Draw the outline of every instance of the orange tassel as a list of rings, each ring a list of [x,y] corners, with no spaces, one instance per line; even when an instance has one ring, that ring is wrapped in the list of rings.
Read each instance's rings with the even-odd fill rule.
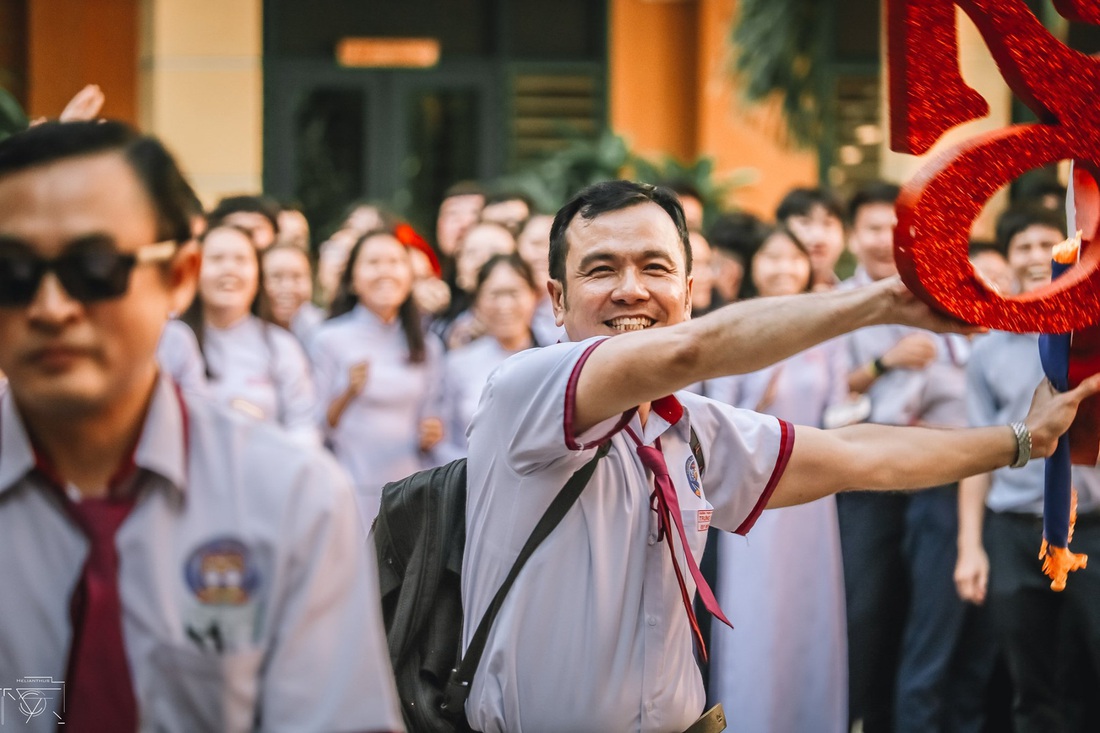
[[[1087,564],[1087,555],[1073,553],[1067,548],[1049,547],[1047,540],[1043,539],[1039,555],[1039,559],[1043,561],[1042,569],[1045,574],[1052,579],[1051,589],[1055,591],[1061,591],[1065,588],[1069,572],[1085,568]],[[1067,535],[1067,543],[1072,540],[1077,516],[1077,490],[1071,488],[1071,500],[1069,524]]]
[[[1087,555],[1073,553],[1067,548],[1058,548],[1049,546],[1047,540],[1043,539],[1039,555],[1039,559],[1043,561],[1042,569],[1045,574],[1052,579],[1051,587],[1052,591],[1061,591],[1065,588],[1069,572],[1085,568],[1087,564]],[[1067,535],[1067,543],[1072,540],[1077,516],[1077,490],[1071,487],[1071,500],[1069,524]]]
[[[1073,553],[1067,548],[1050,547],[1044,538],[1038,558],[1043,561],[1042,571],[1052,579],[1051,586],[1052,591],[1061,591],[1065,589],[1068,573],[1076,570],[1085,568],[1087,564],[1087,555]]]

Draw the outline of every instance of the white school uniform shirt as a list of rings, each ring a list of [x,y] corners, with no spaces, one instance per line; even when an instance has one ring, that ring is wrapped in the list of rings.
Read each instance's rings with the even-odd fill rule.
[[[307,351],[316,332],[324,322],[326,318],[325,310],[316,305],[308,302],[303,304],[293,316],[289,325],[289,329]]]
[[[204,326],[204,351],[209,373],[210,395],[214,401],[261,420],[278,423],[299,440],[312,445],[320,444],[320,436],[315,424],[316,394],[308,360],[300,344],[288,331],[249,314],[228,328],[218,328],[208,323]]]
[[[975,427],[1004,425],[1023,420],[1027,415],[1035,389],[1045,378],[1039,355],[1037,334],[1022,334],[993,331],[976,338],[967,373],[967,405],[970,424]],[[1041,516],[1044,508],[1045,460],[1033,460],[1021,468],[1002,468],[993,470],[986,505],[994,512],[1026,513]],[[1078,512],[1084,514],[1100,511],[1100,468],[1074,465],[1072,469],[1072,483],[1077,492]]]
[[[430,466],[434,461],[419,451],[419,424],[422,418],[440,416],[442,347],[438,339],[427,333],[425,337],[426,360],[418,365],[409,362],[406,339],[399,320],[386,324],[360,304],[351,311],[326,322],[315,335],[312,346],[314,373],[320,391],[317,410],[317,418],[337,459],[349,473],[355,486],[364,520],[368,525],[377,513],[382,488],[385,484]],[[371,363],[365,389],[346,408],[337,426],[328,426],[327,413],[330,404],[347,389],[349,367],[364,361]]]
[[[712,621],[709,699],[722,703],[734,729],[748,731],[847,733],[848,725],[847,623],[840,533],[835,496],[830,495],[808,503],[765,511],[747,538],[725,533],[718,537],[716,597],[735,628]],[[779,363],[752,373],[707,381],[710,397],[738,407],[756,409],[799,424],[820,427],[826,409],[847,399],[847,374],[839,340],[833,340],[799,353]],[[762,405],[771,390],[775,398]]]
[[[877,377],[866,392],[872,404],[868,423],[905,426],[919,423],[944,427],[961,427],[966,425],[965,391],[965,371],[970,349],[966,337],[954,334],[936,334],[925,330],[894,324],[885,324],[862,328],[840,337],[846,351],[848,372],[865,366],[883,355],[905,337],[915,334],[924,334],[936,343],[936,356],[925,369],[893,368]],[[853,277],[841,284],[842,290],[871,285],[871,279],[861,267]]]
[[[194,333],[188,325],[176,319],[171,319],[166,323],[157,347],[156,358],[161,370],[186,392],[206,396],[210,395],[206,375],[206,364]]]
[[[610,436],[611,448],[574,506],[532,556],[509,593],[494,624],[465,708],[473,728],[483,731],[683,731],[703,712],[704,693],[689,627],[668,547],[657,541],[657,514],[650,508],[653,480],[635,453],[635,444],[622,428],[629,423],[645,445],[660,437],[694,556],[701,557],[709,524],[744,534],[754,524],[781,476],[794,443],[794,429],[787,423],[682,392],[655,402],[643,430],[634,411],[605,421],[578,437],[573,430],[575,388],[584,361],[602,338],[523,351],[507,361],[491,376],[469,432],[467,532],[463,570],[464,648],[539,517],[573,473],[594,456],[598,442]],[[688,428],[696,430],[707,465],[701,487]],[[695,588],[676,538],[676,553],[691,594]]]
[[[177,392],[165,377],[156,386],[134,456],[136,504],[116,535],[123,632],[142,732],[400,730],[402,725],[381,622],[375,557],[355,515],[353,495],[340,468],[322,450],[293,443],[282,431]],[[55,682],[64,682],[71,635],[69,604],[89,547],[84,535],[67,514],[62,493],[36,469],[36,457],[12,398],[0,396],[0,556],[0,577],[8,591],[0,594],[0,689],[36,686],[50,688],[48,706],[62,705]],[[54,731],[53,706],[47,713],[18,724],[19,730]],[[10,697],[3,696],[8,721],[19,717]]]
[[[448,352],[444,358],[443,379],[442,412],[446,436],[438,453],[439,459],[443,462],[467,456],[467,430],[479,403],[483,388],[492,372],[508,358],[516,352],[505,349],[495,337],[484,336],[463,347]]]

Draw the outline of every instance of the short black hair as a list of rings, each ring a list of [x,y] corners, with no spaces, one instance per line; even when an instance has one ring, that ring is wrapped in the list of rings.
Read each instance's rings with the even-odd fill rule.
[[[533,272],[525,260],[517,252],[506,254],[493,254],[478,271],[475,293],[475,299],[481,292],[487,280],[498,267],[505,266],[510,268],[525,281],[532,291],[538,292]]]
[[[631,181],[617,180],[596,183],[588,186],[580,191],[557,212],[551,227],[549,257],[549,276],[565,285],[565,264],[568,247],[566,232],[573,219],[579,214],[582,218],[590,220],[603,214],[650,202],[657,204],[669,215],[675,226],[685,254],[686,273],[690,275],[692,268],[692,254],[683,209],[677,195],[667,188]]]
[[[232,214],[242,212],[259,214],[265,217],[271,224],[274,233],[279,233],[278,220],[278,215],[283,206],[275,199],[260,195],[238,195],[222,198],[207,216],[210,228],[218,226],[224,219]]]
[[[900,193],[900,187],[894,183],[878,180],[866,183],[857,190],[850,200],[848,206],[849,221],[854,223],[861,207],[880,204],[895,206]]]
[[[708,230],[705,237],[712,246],[733,257],[742,263],[746,263],[770,232],[769,228],[758,217],[746,212],[730,212],[720,216]]]
[[[815,206],[821,206],[829,213],[841,221],[845,220],[844,209],[840,199],[832,190],[824,188],[811,188],[799,187],[791,190],[784,197],[777,208],[776,215],[777,222],[784,223],[791,217],[808,215]]]
[[[1007,254],[1011,240],[1025,230],[1033,226],[1043,226],[1058,231],[1065,237],[1067,233],[1067,226],[1064,212],[1052,210],[1032,203],[1011,207],[1002,214],[996,223],[995,234],[997,244],[1003,253]]]
[[[196,207],[197,197],[172,156],[158,139],[139,133],[127,124],[116,121],[82,121],[78,122],[46,122],[0,140],[0,177],[72,158],[109,153],[118,153],[135,174],[150,199],[156,215],[158,239],[186,242],[192,239],[191,218],[202,213]]]
[[[525,194],[521,192],[513,190],[499,190],[486,195],[484,205],[486,207],[495,204],[513,201],[521,201],[526,206],[529,213],[534,211],[535,207],[531,198]]]
[[[475,181],[460,181],[450,186],[444,190],[442,197],[443,200],[454,197],[460,196],[475,195],[485,197],[486,193],[485,188],[480,184]]]
[[[1004,257],[1006,253],[999,243],[993,240],[977,239],[971,238],[968,244],[968,256],[972,258],[985,252],[993,252]]]

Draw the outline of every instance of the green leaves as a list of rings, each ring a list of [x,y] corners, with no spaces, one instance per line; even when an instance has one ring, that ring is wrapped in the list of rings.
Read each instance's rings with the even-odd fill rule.
[[[825,70],[827,33],[820,32],[826,22],[827,4],[817,0],[740,0],[740,15],[731,32],[731,40],[734,47],[733,72],[743,85],[743,94],[747,101],[757,103],[779,96],[788,131],[793,141],[805,147],[816,147],[822,138],[822,124],[825,112],[823,101],[826,85]]]
[[[501,190],[519,190],[530,196],[541,211],[554,212],[580,189],[595,182],[624,178],[659,184],[681,183],[689,185],[699,191],[703,200],[707,221],[728,207],[730,194],[739,186],[745,185],[756,178],[756,171],[742,168],[723,178],[716,177],[713,158],[703,156],[691,162],[681,161],[671,156],[650,160],[634,153],[625,138],[606,130],[596,139],[577,136],[568,146],[513,174],[502,177],[495,182]]]
[[[29,123],[25,114],[19,104],[12,95],[0,87],[0,140],[14,133],[26,129]]]

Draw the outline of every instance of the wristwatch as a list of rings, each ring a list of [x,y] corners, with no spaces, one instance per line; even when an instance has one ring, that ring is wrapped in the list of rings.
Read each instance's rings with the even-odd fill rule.
[[[1010,426],[1014,433],[1017,443],[1017,453],[1014,462],[1010,464],[1009,468],[1020,468],[1026,465],[1031,459],[1032,445],[1032,437],[1030,432],[1026,425],[1022,422],[1013,422]]]

